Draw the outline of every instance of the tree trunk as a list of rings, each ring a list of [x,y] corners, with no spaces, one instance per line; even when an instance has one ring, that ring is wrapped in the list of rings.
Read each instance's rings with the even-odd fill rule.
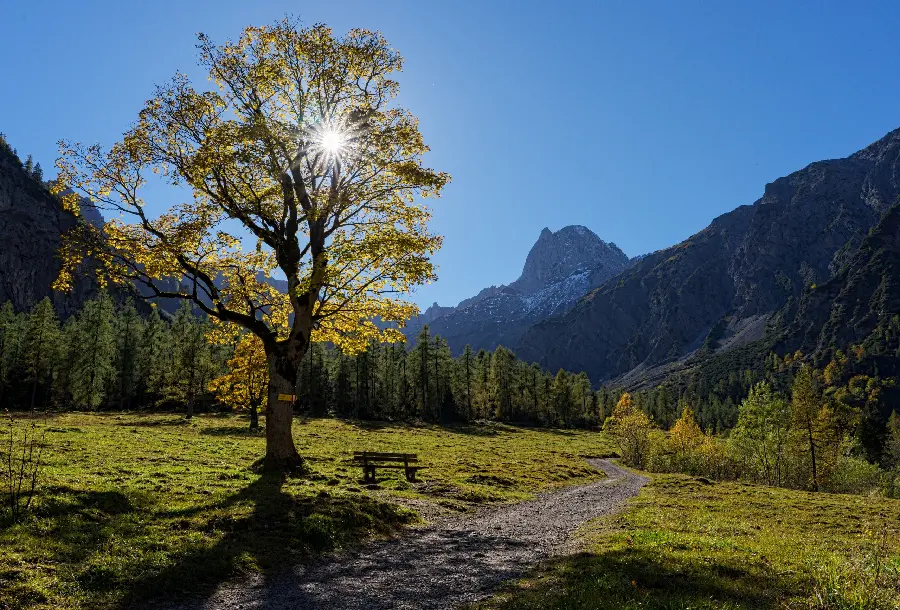
[[[819,491],[819,486],[817,472],[817,468],[815,448],[815,444],[811,420],[808,424],[808,437],[811,456],[813,487],[814,491]]]
[[[250,410],[250,424],[249,426],[250,430],[259,430],[258,407],[255,401],[251,403]]]
[[[296,385],[298,368],[306,352],[308,343],[298,339],[288,340],[274,345],[267,349],[267,359],[269,371],[268,398],[266,413],[266,444],[265,469],[271,471],[287,471],[302,470],[303,461],[296,449],[292,435],[293,411],[293,400],[279,400],[279,395],[293,395]]]

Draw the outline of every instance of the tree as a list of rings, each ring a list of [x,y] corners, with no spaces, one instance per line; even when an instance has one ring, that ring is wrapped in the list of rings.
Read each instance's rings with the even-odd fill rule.
[[[41,166],[39,162],[35,164],[33,169],[31,173],[32,177],[38,182],[43,182],[43,171]]]
[[[490,374],[491,392],[493,410],[490,415],[493,419],[510,421],[514,415],[512,404],[512,389],[515,358],[514,353],[499,345],[494,352],[491,362]]]
[[[683,457],[688,456],[701,445],[704,439],[704,434],[700,427],[695,420],[694,410],[689,407],[685,407],[680,418],[676,421],[669,434],[669,439],[675,453]]]
[[[24,168],[26,172],[29,176],[33,176],[34,166],[33,156],[29,153],[24,164]]]
[[[258,411],[264,400],[268,381],[268,373],[265,352],[262,343],[256,335],[246,332],[237,337],[233,355],[227,362],[227,372],[211,381],[209,389],[216,394],[219,401],[232,409],[248,410],[251,430],[258,429]]]
[[[379,33],[357,29],[337,38],[327,26],[303,27],[287,18],[270,26],[246,28],[239,40],[216,46],[206,35],[199,35],[200,60],[214,86],[197,90],[182,73],[156,91],[122,141],[105,153],[97,146],[62,143],[57,193],[71,186],[75,192],[63,197],[66,208],[77,212],[79,192],[126,219],[109,221],[101,232],[81,222],[65,238],[61,251],[64,264],[56,286],[70,286],[74,268],[87,252],[103,262],[103,272],[112,282],[141,282],[155,295],[189,300],[211,317],[246,328],[262,340],[269,370],[265,465],[272,470],[303,466],[291,435],[292,405],[277,398],[294,392],[297,371],[312,341],[330,341],[349,352],[364,349],[370,339],[401,340],[398,328],[374,325],[373,318],[401,323],[417,312],[415,306],[398,298],[416,286],[436,278],[430,257],[440,246],[442,239],[426,230],[430,212],[416,202],[416,196],[438,196],[450,176],[425,167],[421,160],[427,151],[414,116],[394,103],[400,85],[391,77],[402,68],[402,58]],[[190,187],[194,197],[153,219],[141,199],[148,172],[155,171],[172,184]],[[288,280],[285,294],[264,281],[277,269]],[[184,278],[178,290],[167,286],[166,278]],[[242,238],[250,234],[256,247],[242,250]]]
[[[141,400],[145,405],[149,398],[152,403],[162,397],[165,389],[172,345],[171,330],[168,324],[161,319],[156,307],[153,307],[151,312],[146,321],[138,348],[139,356],[144,373],[141,378],[142,386],[138,391],[147,395]]]
[[[604,427],[618,442],[622,458],[627,464],[640,468],[645,465],[650,443],[650,433],[653,429],[653,424],[646,414],[635,407],[631,394],[624,392],[615,407],[612,414],[605,423]]]
[[[185,405],[185,417],[190,420],[193,416],[196,397],[205,384],[201,383],[204,368],[208,367],[209,355],[205,325],[195,316],[189,302],[184,301],[176,313],[172,325],[172,340],[174,365],[172,372],[174,376],[169,385],[170,396]]]
[[[105,292],[97,297],[87,302],[77,317],[72,336],[73,343],[71,352],[72,362],[70,385],[73,400],[77,406],[93,409],[98,408],[107,397],[107,390],[115,378],[116,336],[114,325],[114,306],[110,298]]]
[[[799,443],[809,458],[812,490],[818,491],[822,482],[819,470],[821,458],[830,424],[830,412],[822,403],[818,380],[811,366],[803,363],[795,377],[792,387],[792,401],[791,405],[792,423],[792,429]]]
[[[56,357],[60,330],[58,318],[49,297],[44,297],[32,310],[28,316],[25,328],[22,358],[25,365],[27,380],[31,382],[30,410],[34,411],[38,389],[45,384],[51,374]]]
[[[739,407],[738,421],[730,437],[733,445],[755,473],[757,480],[761,480],[767,484],[779,486],[784,483],[786,458],[785,454],[791,425],[791,405],[774,391],[768,382],[760,382],[753,387],[748,396]]]
[[[900,415],[897,411],[893,411],[888,421],[887,428],[887,437],[884,451],[885,457],[884,461],[886,466],[900,469]]]
[[[132,400],[136,395],[140,374],[139,346],[144,329],[144,323],[131,301],[128,301],[115,318],[115,327],[117,346],[116,368],[118,385],[119,405],[121,409],[130,408]]]
[[[13,369],[18,362],[21,336],[21,324],[19,318],[15,313],[9,300],[0,307],[0,404],[4,404],[3,399],[11,380]]]

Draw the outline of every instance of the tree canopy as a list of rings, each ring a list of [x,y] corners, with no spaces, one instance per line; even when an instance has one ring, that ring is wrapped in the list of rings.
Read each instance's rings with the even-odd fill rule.
[[[211,316],[247,327],[267,343],[306,333],[351,350],[362,348],[370,338],[397,339],[396,329],[375,326],[373,318],[401,323],[415,313],[415,306],[398,298],[416,285],[436,279],[430,257],[440,246],[442,238],[427,231],[430,213],[416,198],[439,195],[450,176],[424,166],[422,156],[427,152],[414,115],[393,103],[400,87],[392,78],[404,61],[379,33],[357,28],[338,38],[327,26],[303,27],[288,18],[269,26],[246,28],[239,40],[216,46],[206,35],[199,35],[200,61],[214,87],[197,89],[183,73],[157,89],[123,139],[106,152],[97,145],[61,142],[59,190],[70,187],[76,191],[62,197],[67,208],[78,213],[80,193],[116,215],[101,232],[83,223],[65,242],[58,286],[68,286],[75,267],[87,253],[102,261],[105,278],[115,282],[138,282],[157,295],[189,299]],[[141,198],[150,174],[158,174],[172,185],[189,187],[193,198],[153,218]],[[287,278],[287,294],[277,291],[266,279],[276,274]],[[184,277],[178,288],[166,281]]]

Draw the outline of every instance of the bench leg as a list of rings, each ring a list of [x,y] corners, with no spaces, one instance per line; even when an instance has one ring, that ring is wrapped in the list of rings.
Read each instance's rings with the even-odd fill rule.
[[[405,473],[407,481],[411,482],[415,482],[416,480],[416,469],[412,468],[406,468]]]
[[[364,466],[364,481],[368,483],[375,483],[375,466]]]

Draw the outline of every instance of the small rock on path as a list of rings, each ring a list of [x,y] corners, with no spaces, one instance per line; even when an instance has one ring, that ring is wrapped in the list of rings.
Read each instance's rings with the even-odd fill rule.
[[[169,610],[386,610],[390,609],[427,610],[451,608],[488,597],[502,582],[519,577],[541,559],[566,551],[571,532],[588,520],[617,512],[627,499],[637,494],[647,480],[605,460],[593,459],[589,463],[607,473],[607,478],[592,484],[570,487],[542,494],[534,500],[484,511],[474,516],[457,517],[435,526],[412,531],[396,539],[369,544],[353,552],[327,557],[276,576],[259,576],[248,582],[224,585],[207,599],[171,606]]]

